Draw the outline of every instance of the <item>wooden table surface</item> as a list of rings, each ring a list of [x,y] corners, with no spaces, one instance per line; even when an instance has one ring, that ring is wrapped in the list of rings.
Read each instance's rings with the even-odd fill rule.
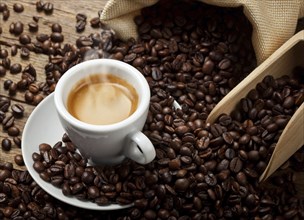
[[[43,33],[46,34],[51,34],[51,26],[53,23],[57,23],[61,24],[64,37],[64,43],[70,43],[75,44],[77,38],[82,35],[88,36],[91,33],[100,33],[100,28],[91,28],[90,23],[91,19],[98,16],[98,11],[102,10],[107,1],[105,0],[71,0],[67,1],[63,0],[52,0],[48,1],[54,4],[54,10],[52,14],[48,15],[43,12],[37,12],[36,7],[37,0],[1,0],[1,3],[6,3],[10,12],[10,16],[7,21],[3,21],[2,17],[2,13],[0,13],[0,27],[2,27],[2,32],[0,35],[0,45],[1,49],[7,49],[12,63],[19,63],[22,65],[22,69],[31,63],[35,67],[37,74],[37,82],[45,82],[45,74],[44,67],[48,62],[48,55],[30,52],[30,57],[27,61],[20,57],[20,49],[15,57],[10,55],[10,46],[14,44],[21,46],[19,42],[19,37],[14,35],[9,32],[9,27],[11,23],[21,21],[24,25],[24,33],[29,34],[33,40],[37,34]],[[21,74],[12,74],[7,70],[5,76],[0,76],[0,96],[10,97],[12,106],[12,104],[18,103],[24,106],[25,110],[23,118],[15,120],[15,125],[22,131],[29,116],[35,107],[36,106],[27,104],[24,99],[24,92],[19,92],[14,96],[9,96],[8,91],[4,89],[3,84],[5,80],[10,79],[14,82],[18,82],[21,78]],[[5,151],[0,148],[0,162],[13,162],[15,169],[25,169],[25,166],[19,166],[14,163],[14,156],[21,153],[21,149],[13,143],[10,151]],[[76,14],[81,13],[87,15],[87,24],[84,32],[80,33],[77,33],[75,28],[76,22]],[[28,23],[33,21],[33,16],[38,16],[39,18],[38,24],[39,28],[38,32],[34,33],[29,32],[28,27]],[[16,3],[21,3],[24,7],[24,11],[21,13],[15,13],[12,6]],[[0,125],[0,144],[4,137],[13,140],[2,127]],[[21,139],[22,133],[19,136]]]

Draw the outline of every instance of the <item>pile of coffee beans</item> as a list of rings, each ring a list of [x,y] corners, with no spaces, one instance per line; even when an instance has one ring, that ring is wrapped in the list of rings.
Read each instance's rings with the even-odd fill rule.
[[[67,196],[74,196],[79,199],[93,201],[100,205],[107,205],[112,203],[127,204],[133,202],[134,206],[129,217],[134,220],[143,217],[150,219],[166,219],[170,218],[175,219],[185,216],[189,219],[245,218],[249,216],[258,216],[265,219],[278,215],[288,218],[296,216],[302,218],[304,213],[297,210],[285,213],[274,206],[279,204],[276,197],[270,196],[267,188],[259,184],[258,179],[266,167],[278,139],[284,128],[295,111],[304,102],[304,85],[294,78],[286,76],[276,79],[268,75],[239,103],[240,107],[230,115],[221,115],[215,124],[206,124],[194,112],[189,116],[180,110],[172,109],[172,99],[164,91],[159,93],[157,102],[152,102],[147,123],[144,131],[155,144],[157,155],[154,161],[145,166],[129,161],[115,167],[99,169],[87,166],[87,161],[78,154],[75,147],[65,134],[62,141],[66,144],[59,142],[52,147],[47,144],[40,144],[38,153],[33,153],[34,167],[42,179],[62,189],[63,194]],[[152,124],[156,121],[165,125],[161,128],[151,129]],[[289,193],[296,194],[295,188],[291,188]],[[277,184],[281,184],[280,178],[274,178]],[[293,179],[291,172],[288,177]]]
[[[236,19],[242,16],[242,10],[237,10],[221,9],[197,3],[187,4],[173,4],[169,2],[163,1],[158,6],[142,10],[142,15],[135,18],[135,23],[138,25],[139,41],[129,42],[111,50],[114,53],[113,58],[122,60],[136,67],[146,78],[154,95],[160,89],[162,89],[184,107],[200,113],[206,116],[221,99],[243,78],[252,71],[256,64],[250,36],[251,36],[251,24],[245,19]]]
[[[29,40],[17,26],[12,33],[19,37],[20,44],[30,52],[47,54],[50,62],[45,65],[46,82],[36,82],[36,69],[30,65],[21,70],[22,78],[19,82],[5,81],[4,86],[11,97],[18,91],[23,92],[26,103],[37,105],[47,95],[53,92],[57,82],[66,71],[76,64],[88,59],[109,58],[121,60],[134,66],[146,77],[151,89],[151,103],[144,132],[152,141],[156,149],[156,159],[148,165],[140,165],[128,160],[118,166],[102,168],[88,166],[85,159],[77,152],[77,143],[73,144],[66,135],[53,146],[42,142],[33,155],[34,167],[42,179],[62,189],[63,194],[103,205],[115,203],[124,204],[135,204],[132,208],[121,211],[109,212],[97,212],[75,208],[56,200],[46,193],[33,181],[28,172],[15,170],[11,163],[0,163],[0,218],[17,219],[195,219],[304,219],[304,212],[297,182],[299,171],[303,170],[304,154],[303,147],[271,177],[264,183],[259,183],[258,178],[265,168],[281,133],[290,118],[304,99],[303,78],[303,69],[299,68],[292,77],[285,76],[278,79],[268,76],[240,102],[238,108],[230,115],[221,115],[215,124],[206,124],[205,120],[212,109],[237,83],[255,68],[256,64],[254,53],[251,43],[251,24],[245,19],[241,8],[232,9],[215,7],[193,1],[161,1],[151,7],[143,9],[141,15],[135,18],[135,22],[138,27],[139,39],[130,39],[124,42],[116,38],[113,31],[105,28],[86,36],[80,36],[75,44],[65,43],[60,24],[55,24],[51,27],[52,35],[37,33],[36,38]],[[11,64],[7,50],[1,52],[0,76],[10,72]],[[9,128],[10,121],[15,120],[16,116],[11,107],[7,112],[0,112],[0,119],[4,120]],[[76,32],[83,31],[87,19],[86,15],[78,14],[76,18]],[[53,5],[38,1],[36,5],[38,11],[53,11]],[[34,16],[32,24],[27,24],[34,34],[38,30],[38,18]],[[2,149],[9,149],[12,144],[8,138],[2,142]],[[0,3],[0,12],[5,20],[4,11],[9,11],[5,4]],[[102,27],[101,23],[93,19],[89,21],[92,27]],[[17,55],[19,47],[11,47],[11,55]],[[174,99],[181,105],[181,109],[172,108]],[[9,105],[5,97],[2,105],[4,109]],[[22,164],[22,158],[16,156],[15,162]],[[20,139],[16,136],[14,142],[20,144]]]

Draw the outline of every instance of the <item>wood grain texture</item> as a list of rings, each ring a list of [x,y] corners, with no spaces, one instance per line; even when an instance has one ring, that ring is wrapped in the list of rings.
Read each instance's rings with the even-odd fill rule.
[[[7,21],[3,21],[2,13],[0,13],[0,25],[2,29],[2,33],[0,35],[0,45],[1,49],[7,49],[12,63],[20,63],[24,69],[30,63],[35,67],[37,74],[37,82],[45,82],[45,73],[44,68],[48,61],[48,56],[43,54],[37,54],[31,51],[29,60],[21,59],[19,49],[17,55],[11,56],[11,52],[10,47],[15,44],[20,48],[22,46],[19,42],[19,36],[14,35],[9,32],[9,28],[12,23],[19,21],[24,24],[24,29],[23,33],[30,34],[32,41],[36,40],[36,35],[40,33],[51,34],[51,25],[54,23],[59,23],[62,27],[62,32],[64,36],[64,43],[68,43],[75,44],[78,37],[83,35],[87,36],[91,33],[100,32],[100,29],[93,28],[89,25],[91,19],[98,16],[98,11],[102,10],[107,1],[105,0],[72,0],[68,1],[62,0],[52,0],[48,1],[54,4],[54,10],[52,14],[47,15],[43,12],[37,12],[36,7],[37,0],[4,0],[0,2],[6,3],[10,12],[10,16]],[[8,91],[3,89],[3,84],[5,80],[9,79],[15,82],[19,81],[21,77],[21,73],[13,75],[8,70],[5,76],[0,76],[0,95],[12,98],[12,104],[18,103],[23,105],[25,109],[24,117],[20,119],[15,120],[15,125],[22,131],[27,119],[35,107],[32,105],[26,104],[24,100],[24,92],[18,92],[15,96],[9,97]],[[17,166],[14,162],[14,156],[17,154],[21,154],[21,149],[13,144],[11,151],[6,152],[0,149],[0,162],[13,162],[16,169],[25,169],[25,166]],[[76,14],[81,13],[87,15],[87,24],[84,32],[80,33],[77,33],[75,28],[76,22]],[[29,32],[28,23],[33,21],[33,16],[38,16],[39,18],[38,24],[39,26],[38,32],[34,33]],[[12,6],[16,3],[21,3],[24,7],[24,11],[21,13],[15,13]],[[7,132],[0,125],[0,141],[7,137],[11,140],[14,138],[8,136]]]

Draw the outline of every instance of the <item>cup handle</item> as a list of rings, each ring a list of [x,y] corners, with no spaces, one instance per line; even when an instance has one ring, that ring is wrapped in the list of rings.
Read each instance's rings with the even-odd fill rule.
[[[149,163],[155,158],[156,154],[155,149],[152,143],[148,138],[148,137],[138,130],[137,132],[128,135],[128,139],[130,140],[130,143],[125,147],[124,154],[127,157],[141,164],[145,164]]]

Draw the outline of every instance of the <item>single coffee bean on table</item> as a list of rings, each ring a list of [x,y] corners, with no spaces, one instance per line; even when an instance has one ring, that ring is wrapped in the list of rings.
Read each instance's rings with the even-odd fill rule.
[[[10,73],[15,74],[17,74],[21,72],[22,71],[22,67],[20,63],[15,63],[11,65],[10,68]]]
[[[8,55],[8,51],[5,49],[1,49],[0,52],[0,58],[2,58],[2,59],[7,57]]]
[[[37,22],[33,21],[28,23],[29,31],[32,32],[37,32],[39,28],[39,26]]]
[[[7,138],[3,138],[5,139],[2,139],[1,144],[2,149],[5,151],[10,151],[11,147],[11,140]]]
[[[15,3],[13,6],[13,10],[18,13],[20,13],[24,11],[24,6],[23,5],[19,3]]]

